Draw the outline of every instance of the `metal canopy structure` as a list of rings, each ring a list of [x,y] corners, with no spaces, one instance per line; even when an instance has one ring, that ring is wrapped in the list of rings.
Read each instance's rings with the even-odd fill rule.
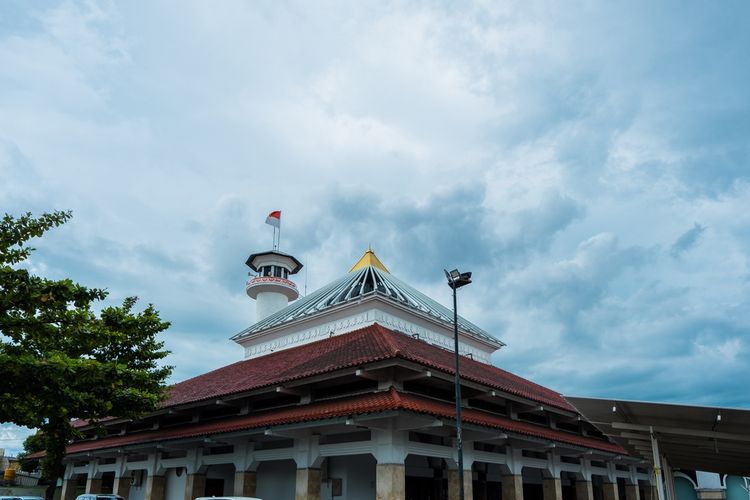
[[[627,450],[631,455],[643,458],[658,467],[661,458],[666,458],[669,467],[745,476],[750,476],[750,410],[726,408],[577,397],[565,397],[572,405],[603,433]],[[654,449],[658,453],[662,457],[654,457]]]

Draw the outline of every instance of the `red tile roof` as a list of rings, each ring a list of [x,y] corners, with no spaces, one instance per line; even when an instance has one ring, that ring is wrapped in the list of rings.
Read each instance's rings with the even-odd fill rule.
[[[407,393],[401,393],[392,388],[390,390],[345,398],[338,400],[320,402],[216,421],[130,434],[74,443],[68,446],[67,454],[145,443],[189,438],[296,423],[346,417],[397,410],[408,411],[448,419],[454,419],[454,408],[451,404]],[[617,445],[598,439],[576,435],[530,423],[517,421],[480,410],[465,408],[462,413],[463,422],[499,429],[505,431],[618,454],[626,454],[624,450]]]
[[[220,397],[289,382],[295,380],[388,359],[403,359],[449,374],[453,374],[454,356],[452,352],[375,324],[352,332],[232,364],[176,384],[170,389],[168,398],[162,405],[166,407]],[[577,413],[575,409],[558,393],[494,366],[461,357],[461,374],[464,379],[478,383],[541,403]]]

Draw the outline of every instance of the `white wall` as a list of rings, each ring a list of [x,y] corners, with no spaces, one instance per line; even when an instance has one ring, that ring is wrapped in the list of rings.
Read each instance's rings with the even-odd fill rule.
[[[175,468],[170,468],[166,470],[165,477],[165,500],[184,500],[187,474],[184,469],[185,468],[180,467],[181,474],[178,476]]]
[[[375,500],[376,460],[370,455],[354,455],[356,456],[332,457],[328,458],[328,475],[329,479],[338,478],[342,479],[342,496],[332,497],[331,481],[323,482],[321,486],[321,500]]]
[[[280,460],[274,461],[262,462],[257,470],[256,481],[256,496],[265,500],[295,500],[296,478],[296,463],[292,460]]]

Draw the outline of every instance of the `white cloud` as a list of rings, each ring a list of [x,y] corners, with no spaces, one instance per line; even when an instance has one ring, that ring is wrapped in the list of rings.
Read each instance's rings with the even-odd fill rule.
[[[474,3],[457,8],[435,4],[260,4],[241,2],[212,3],[62,2],[51,7],[22,7],[15,13],[22,30],[0,25],[0,202],[8,212],[72,208],[76,219],[39,242],[34,268],[110,289],[113,301],[134,293],[155,304],[174,325],[166,338],[180,379],[240,358],[242,350],[227,339],[253,320],[252,303],[244,296],[245,258],[271,241],[262,220],[271,209],[283,209],[283,248],[300,253],[310,291],[344,273],[369,243],[398,275],[447,300],[440,270],[448,265],[471,266],[477,280],[462,295],[462,312],[509,343],[496,362],[561,390],[631,397],[695,398],[716,403],[738,403],[724,388],[744,379],[741,334],[748,329],[750,231],[747,135],[747,66],[737,51],[749,41],[739,13],[707,4],[694,14],[676,3],[655,8],[588,3],[560,6],[550,2]],[[689,367],[722,357],[734,361],[704,380],[675,378]],[[674,260],[669,249],[696,222],[706,228],[695,245]]]

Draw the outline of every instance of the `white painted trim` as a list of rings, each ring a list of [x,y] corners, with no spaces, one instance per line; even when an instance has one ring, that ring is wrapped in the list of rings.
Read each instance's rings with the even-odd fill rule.
[[[393,311],[385,311],[386,307],[377,307],[367,304],[367,308],[354,307],[333,311],[325,316],[334,316],[329,321],[313,324],[306,328],[293,330],[284,328],[269,332],[262,332],[239,341],[245,349],[245,359],[251,359],[277,351],[309,343],[350,332],[377,323],[385,327],[418,337],[422,341],[453,351],[453,332],[442,331],[438,329],[429,328],[424,324],[412,320],[414,316],[402,315],[395,308],[387,307]],[[459,352],[463,355],[470,355],[474,360],[488,364],[494,348],[490,349],[464,334],[459,335]],[[321,314],[313,319],[319,319],[325,315]],[[304,325],[297,324],[292,326],[300,327]],[[359,303],[354,306],[363,306]]]

